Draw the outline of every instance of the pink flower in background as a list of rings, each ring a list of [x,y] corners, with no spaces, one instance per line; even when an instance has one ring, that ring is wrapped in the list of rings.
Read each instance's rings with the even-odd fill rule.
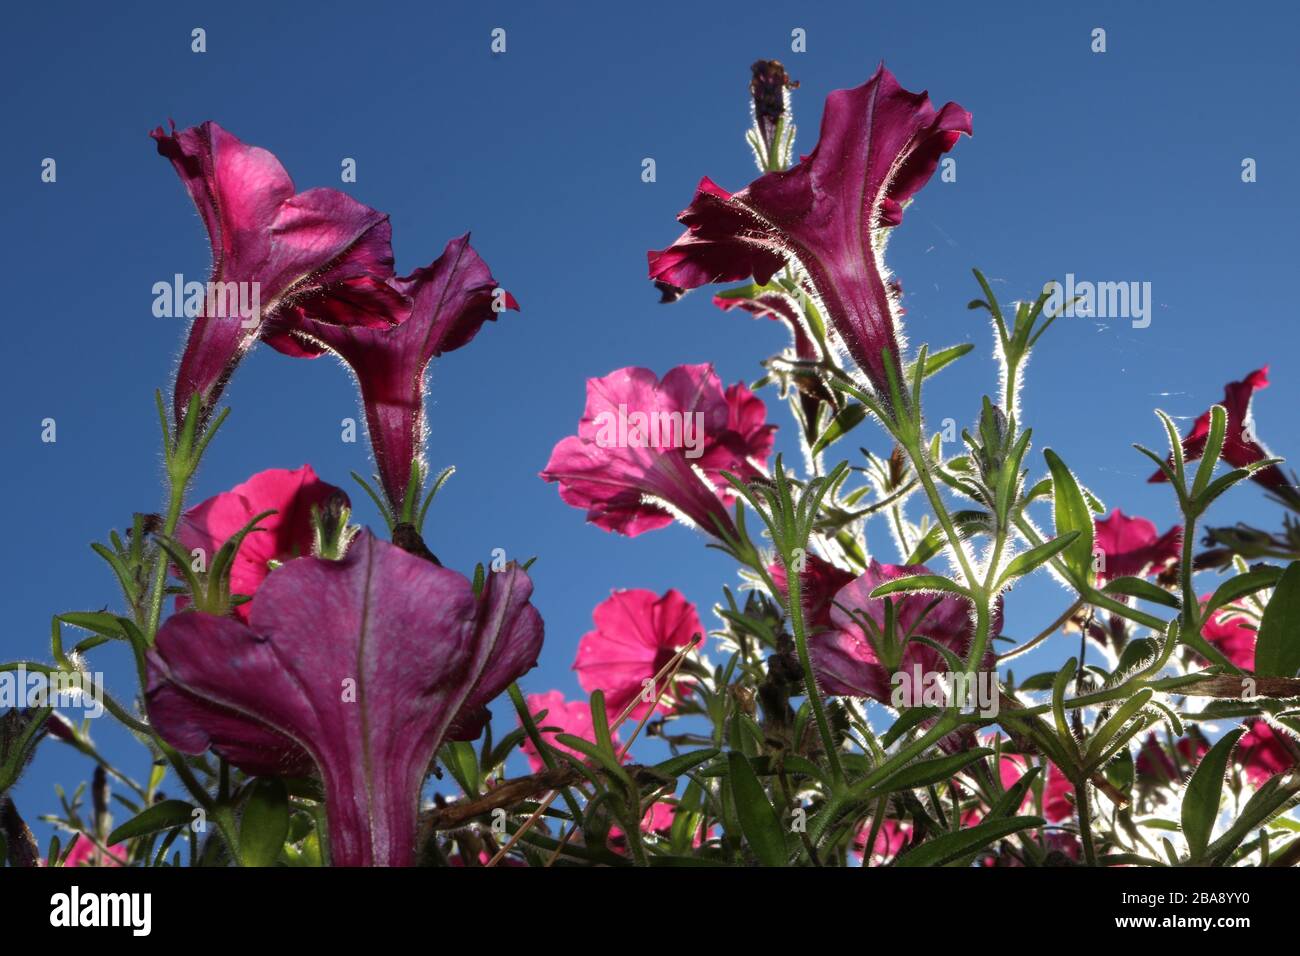
[[[870,860],[862,864],[882,865],[895,857],[904,849],[911,837],[912,829],[910,825],[891,819],[885,819],[877,831],[875,840],[872,847]],[[863,856],[871,830],[871,822],[869,821],[855,837],[852,853],[859,859]]]
[[[340,561],[307,557],[289,562],[263,583],[248,622],[196,612],[177,613],[164,624],[148,657],[149,677],[146,698],[150,721],[164,739],[185,754],[200,754],[210,748],[251,775],[299,775],[318,770],[324,786],[332,862],[336,865],[409,865],[414,861],[417,811],[422,784],[444,739],[472,739],[481,731],[490,701],[535,664],[544,636],[541,618],[529,602],[532,581],[516,566],[486,576],[479,596],[468,579],[361,532]]]
[[[1237,469],[1275,456],[1255,437],[1251,405],[1254,392],[1268,386],[1268,365],[1252,372],[1243,380],[1226,384],[1222,404],[1227,414],[1225,436],[1221,459]],[[1199,459],[1207,445],[1210,426],[1210,413],[1207,411],[1195,420],[1192,430],[1182,440],[1184,455],[1187,461]],[[1252,479],[1269,489],[1276,491],[1290,487],[1290,482],[1278,466],[1271,465],[1251,475]],[[1148,480],[1157,483],[1166,480],[1162,472],[1158,471]]]
[[[108,854],[98,852],[94,843],[78,834],[73,837],[62,865],[67,868],[98,866],[106,868],[120,868],[128,857],[130,847],[125,843],[119,843],[108,847]]]
[[[1182,528],[1176,525],[1160,536],[1154,524],[1145,518],[1126,516],[1116,507],[1109,517],[1095,521],[1096,547],[1104,556],[1104,564],[1098,571],[1098,582],[1103,583],[1125,575],[1139,577],[1157,575],[1180,559]]]
[[[449,242],[442,254],[430,265],[404,278],[388,280],[391,287],[411,300],[410,318],[398,327],[378,329],[299,318],[290,331],[268,336],[267,343],[286,354],[301,357],[316,357],[328,350],[337,354],[355,373],[364,406],[369,435],[384,491],[395,514],[400,512],[414,461],[421,455],[425,436],[424,398],[426,369],[432,359],[470,343],[485,322],[497,319],[498,309],[520,309],[516,300],[499,287],[485,262],[470,245],[468,233]]]
[[[1135,768],[1139,779],[1157,786],[1161,786],[1181,781],[1185,775],[1166,748],[1161,743],[1155,733],[1150,733],[1142,745],[1135,759]],[[1176,741],[1175,748],[1188,767],[1194,767],[1209,749],[1208,743],[1198,735],[1194,737],[1185,736]]]
[[[649,683],[678,651],[698,634],[703,641],[704,631],[695,607],[678,590],[670,589],[660,597],[648,589],[618,590],[593,610],[594,629],[581,638],[573,666],[583,690],[590,694],[597,690],[603,690],[610,721],[616,720],[631,703],[637,701],[630,718],[638,720],[654,708],[664,714],[673,708],[670,693],[664,693],[656,709],[654,698],[661,688],[651,685],[651,701],[640,700]]]
[[[805,557],[805,568],[800,574],[802,602],[806,623],[811,629],[822,630],[830,628],[833,602],[838,592],[856,578],[852,572],[844,570],[815,555],[810,554]],[[784,565],[778,561],[769,566],[768,570],[783,599],[788,601],[788,579]]]
[[[537,722],[541,735],[548,744],[585,761],[587,756],[554,740],[557,734],[567,734],[593,742],[595,738],[594,726],[589,703],[585,701],[566,701],[562,693],[556,689],[545,693],[528,695],[526,699],[529,711]],[[547,765],[530,740],[525,739],[522,746],[532,772],[536,773],[545,769]],[[612,736],[615,747],[620,745],[618,734],[614,732]],[[611,707],[606,710],[612,724],[618,714],[610,714]],[[537,721],[537,715],[546,710],[546,715]]]
[[[295,470],[270,469],[257,473],[244,482],[191,508],[183,514],[177,528],[176,537],[187,551],[202,550],[205,567],[210,567],[213,557],[226,542],[259,514],[273,509],[276,513],[260,520],[257,529],[245,537],[231,564],[230,585],[232,594],[254,596],[269,573],[271,560],[282,562],[313,553],[312,507],[323,507],[333,496],[340,495],[345,503],[349,500],[342,490],[319,479],[309,464]],[[245,603],[235,607],[235,614],[248,621],[251,604]]]
[[[1203,624],[1201,632],[1203,637],[1222,652],[1234,665],[1243,670],[1253,672],[1255,665],[1255,646],[1258,635],[1257,631],[1249,619],[1235,612],[1235,606],[1230,604],[1214,612]],[[1203,595],[1202,608],[1207,603],[1211,595]]]
[[[687,229],[669,248],[648,253],[650,278],[685,289],[750,277],[764,285],[792,259],[806,272],[832,326],[874,389],[887,397],[887,365],[901,378],[901,339],[896,298],[882,260],[883,231],[901,223],[903,207],[930,179],[942,154],[951,149],[961,134],[971,132],[971,114],[951,102],[936,113],[926,93],[911,94],[882,66],[862,87],[832,92],[826,100],[819,142],[812,152],[790,171],[767,173],[735,195],[704,178],[691,204],[678,218]]]
[[[1284,740],[1280,732],[1262,720],[1254,720],[1249,723],[1247,732],[1241,737],[1235,749],[1235,761],[1242,766],[1251,785],[1258,787],[1277,774],[1295,768],[1296,760],[1293,752],[1296,748],[1296,742]]]
[[[960,596],[919,593],[894,595],[889,598],[870,598],[873,589],[892,579],[932,573],[923,565],[901,566],[882,564],[873,560],[868,570],[838,591],[830,612],[832,629],[810,637],[810,651],[820,684],[827,694],[871,698],[886,704],[891,701],[891,674],[881,665],[857,616],[865,616],[881,630],[885,625],[885,600],[893,600],[897,619],[896,643],[906,633],[922,636],[946,646],[962,658],[969,653],[975,624],[970,603]],[[947,673],[950,668],[940,653],[920,641],[908,640],[898,670],[910,677],[918,665],[922,673]],[[987,649],[978,667],[990,671],[994,665],[994,655]],[[1000,607],[989,633],[996,635],[1001,629]]]
[[[172,411],[179,424],[192,395],[198,395],[204,415],[210,411],[240,360],[267,326],[290,328],[300,315],[372,327],[384,327],[404,320],[410,303],[384,281],[393,274],[389,218],[334,189],[318,188],[297,194],[292,180],[272,152],[245,144],[214,122],[207,122],[180,132],[157,129],[151,134],[160,154],[171,161],[204,221],[212,248],[211,283],[237,283],[244,306],[257,305],[257,314],[229,314],[240,311],[226,306],[194,318],[176,377]]]
[[[587,511],[587,520],[604,529],[632,536],[668,525],[675,515],[715,536],[734,528],[726,505],[735,496],[721,472],[729,472],[746,481],[760,476],[773,447],[775,426],[766,423],[766,405],[740,382],[725,390],[710,365],[687,365],[674,368],[660,380],[647,368],[625,368],[587,382],[587,404],[576,435],[563,438],[555,447],[541,478],[559,483],[562,500]]]

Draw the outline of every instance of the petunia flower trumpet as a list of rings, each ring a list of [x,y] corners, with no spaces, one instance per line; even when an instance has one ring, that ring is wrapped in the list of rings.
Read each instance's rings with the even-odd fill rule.
[[[238,363],[259,337],[273,329],[287,330],[306,314],[327,321],[382,328],[405,320],[409,304],[402,292],[385,281],[394,274],[389,217],[335,189],[317,188],[299,193],[279,160],[267,150],[246,144],[211,121],[182,131],[157,129],[151,133],[160,154],[170,160],[188,191],[206,227],[212,250],[212,269],[204,300],[192,323],[175,380],[172,409],[177,425],[183,420],[192,397],[198,396],[201,417],[207,418]]]
[[[323,784],[332,864],[348,866],[411,865],[416,857],[417,814],[423,781],[443,740],[476,738],[488,717],[486,705],[535,663],[543,641],[543,623],[530,601],[532,581],[517,565],[486,575],[479,595],[467,577],[411,555],[363,530],[340,561],[308,557],[290,561],[267,577],[252,605],[248,622],[196,612],[177,613],[164,624],[148,657],[147,707],[150,721],[164,739],[185,754],[201,754],[209,748],[252,775],[300,775],[316,770]]]
[[[818,145],[793,169],[767,173],[734,195],[704,177],[690,206],[677,218],[687,229],[669,248],[648,253],[650,279],[684,289],[751,277],[762,286],[789,265],[797,264],[841,341],[875,391],[888,401],[890,373],[901,382],[901,335],[897,294],[882,258],[888,230],[901,222],[904,205],[919,191],[960,136],[971,133],[971,114],[952,102],[935,111],[926,93],[910,93],[882,65],[866,83],[854,89],[834,91],[826,100]]]
[[[495,320],[501,311],[520,309],[516,299],[498,286],[485,262],[470,245],[468,233],[449,242],[442,254],[429,266],[416,270],[409,276],[390,280],[391,287],[411,299],[410,317],[394,328],[376,329],[357,324],[343,325],[303,318],[288,332],[268,339],[268,344],[286,354],[301,357],[317,357],[327,351],[336,353],[354,373],[361,394],[371,443],[383,490],[395,521],[400,520],[415,464],[421,458],[425,436],[424,398],[426,369],[433,358],[468,344],[486,321]]]

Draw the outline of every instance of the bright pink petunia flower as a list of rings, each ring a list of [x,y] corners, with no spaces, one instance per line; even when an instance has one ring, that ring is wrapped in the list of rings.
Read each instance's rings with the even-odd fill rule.
[[[804,570],[800,573],[802,604],[807,624],[813,630],[825,630],[832,626],[831,616],[834,599],[841,589],[853,581],[855,577],[852,572],[844,570],[815,555],[806,555]],[[768,570],[783,598],[788,601],[788,579],[784,565],[778,561],[769,566]]]
[[[556,689],[545,693],[528,695],[526,699],[529,711],[536,718],[539,713],[546,710],[546,716],[537,722],[541,735],[548,744],[585,761],[587,756],[555,740],[557,734],[567,734],[593,742],[595,738],[594,724],[589,703],[585,701],[566,701],[562,693]],[[525,739],[522,747],[532,772],[537,773],[547,768],[545,762],[530,740]],[[614,732],[611,737],[616,748],[620,745],[618,733]],[[617,714],[609,714],[610,708],[606,709],[611,722],[617,718]]]
[[[766,405],[740,382],[724,391],[711,365],[685,365],[673,369],[660,380],[649,369],[630,367],[587,381],[587,404],[576,434],[558,442],[541,477],[560,484],[560,496],[567,504],[586,509],[588,521],[607,530],[633,536],[670,524],[674,516],[718,536],[734,531],[727,505],[735,496],[722,471],[748,481],[760,476],[773,447],[775,426],[766,424]]]
[[[221,547],[256,516],[268,510],[277,512],[259,521],[258,529],[245,537],[231,564],[230,585],[232,594],[254,596],[270,571],[270,561],[282,562],[313,553],[312,507],[322,507],[337,494],[345,504],[349,501],[342,490],[319,479],[309,464],[295,470],[270,469],[257,473],[244,482],[191,508],[183,514],[178,525],[176,536],[186,551],[202,550],[206,568]],[[235,614],[248,621],[251,605],[245,603],[235,607]]]
[[[935,112],[926,93],[910,94],[883,65],[862,87],[832,92],[826,100],[819,142],[812,152],[789,171],[767,173],[734,195],[704,178],[691,204],[678,218],[687,230],[669,248],[648,253],[650,278],[686,289],[752,277],[762,285],[794,259],[806,273],[835,331],[878,394],[888,396],[886,364],[901,378],[901,335],[896,297],[882,259],[884,230],[901,223],[903,207],[931,177],[942,154],[950,150],[962,133],[971,134],[971,114],[952,102]]]
[[[354,371],[363,402],[371,443],[384,491],[395,514],[400,512],[414,462],[422,453],[425,436],[424,398],[426,369],[433,358],[468,344],[486,321],[495,321],[499,310],[519,310],[517,300],[498,286],[487,265],[469,244],[469,234],[451,240],[435,262],[407,277],[389,280],[390,287],[411,299],[410,318],[397,327],[378,329],[299,318],[290,332],[268,337],[268,345],[294,357],[316,357],[328,350],[337,354]]]
[[[179,131],[158,128],[151,134],[161,155],[170,160],[190,194],[207,229],[214,258],[210,280],[222,290],[237,289],[241,303],[258,309],[207,308],[192,324],[176,378],[173,400],[175,420],[181,422],[192,395],[199,395],[204,415],[209,413],[239,361],[262,333],[270,328],[291,329],[296,318],[307,313],[325,320],[382,328],[404,320],[410,303],[384,280],[393,275],[390,225],[386,216],[333,189],[318,188],[297,194],[292,180],[272,152],[245,144],[214,122]]]
[[[1142,744],[1135,760],[1135,767],[1138,779],[1149,784],[1162,786],[1183,780],[1184,774],[1155,734],[1151,733]],[[1174,746],[1189,767],[1194,767],[1209,750],[1208,742],[1199,736],[1185,736],[1177,740]]]
[[[183,753],[199,754],[210,748],[247,772],[258,775],[320,773],[324,789],[333,865],[410,865],[414,862],[418,805],[422,784],[444,739],[472,739],[481,731],[490,701],[535,664],[543,640],[543,621],[529,602],[532,582],[518,566],[487,575],[479,596],[468,579],[362,532],[339,561],[308,557],[289,562],[263,582],[248,622],[194,612],[177,613],[164,624],[148,657],[149,675],[146,698],[150,720],[164,739]]]
[[[97,866],[107,868],[121,868],[130,853],[127,843],[120,843],[109,846],[107,854],[98,852],[94,843],[78,834],[73,838],[62,865],[66,868],[89,867]]]
[[[1235,749],[1235,761],[1242,766],[1251,785],[1258,787],[1277,774],[1294,769],[1298,765],[1293,752],[1296,746],[1294,739],[1288,744],[1277,730],[1260,719],[1249,723],[1247,732],[1241,737]]]
[[[1243,380],[1226,384],[1222,405],[1227,413],[1225,438],[1221,455],[1222,460],[1236,468],[1275,457],[1255,436],[1251,405],[1254,392],[1268,386],[1268,365],[1252,372]],[[1211,414],[1207,411],[1195,420],[1192,430],[1182,440],[1185,459],[1191,461],[1199,459],[1208,441]],[[1291,483],[1277,465],[1271,465],[1254,473],[1251,478],[1268,489],[1276,491],[1290,487]],[[1158,471],[1148,481],[1158,483],[1166,480],[1162,472]]]
[[[1218,610],[1203,623],[1201,632],[1203,637],[1222,652],[1234,665],[1243,670],[1253,673],[1255,665],[1255,648],[1258,632],[1241,613],[1235,613],[1232,604]],[[1202,606],[1209,600],[1210,595],[1203,595]]]
[[[1182,528],[1176,524],[1163,535],[1158,535],[1155,525],[1145,518],[1125,516],[1117,507],[1109,517],[1095,521],[1096,548],[1105,558],[1098,570],[1098,582],[1102,583],[1124,576],[1144,577],[1159,574],[1180,559]]]
[[[870,864],[877,866],[883,865],[903,851],[911,838],[912,830],[911,825],[891,819],[885,819],[878,830],[872,849]],[[857,833],[851,852],[855,858],[861,859],[865,850],[867,841],[870,837],[871,823],[869,822]]]
[[[886,704],[891,701],[893,674],[882,666],[860,620],[863,615],[883,631],[885,624],[885,600],[893,600],[897,622],[895,643],[907,634],[924,637],[947,647],[964,659],[974,634],[974,616],[969,602],[960,596],[919,593],[894,595],[889,598],[870,598],[872,590],[889,580],[932,572],[922,565],[902,566],[883,564],[873,560],[867,571],[839,590],[830,611],[832,629],[809,637],[810,652],[819,682],[827,694],[871,698]],[[939,651],[920,641],[909,640],[904,647],[897,672],[911,680],[917,668],[923,676],[931,673],[946,674],[951,670]],[[986,650],[979,668],[991,671],[996,661],[991,650]],[[997,634],[1001,628],[1001,607],[991,623],[991,634]],[[912,690],[919,697],[921,688]]]
[[[590,694],[599,689],[603,691],[611,721],[616,719],[633,701],[637,701],[630,718],[638,720],[653,709],[665,714],[673,709],[671,691],[663,694],[656,708],[654,701],[660,689],[649,683],[681,648],[704,631],[694,605],[675,589],[670,589],[661,596],[643,588],[615,591],[592,611],[595,628],[581,638],[573,666],[583,690]],[[648,692],[651,700],[640,699]]]

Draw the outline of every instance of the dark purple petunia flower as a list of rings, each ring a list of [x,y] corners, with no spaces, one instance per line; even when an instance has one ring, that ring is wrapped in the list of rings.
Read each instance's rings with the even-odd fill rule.
[[[150,720],[164,739],[183,753],[198,754],[210,748],[247,773],[300,775],[317,769],[324,786],[332,864],[349,866],[408,865],[414,862],[419,792],[440,744],[447,739],[472,739],[483,729],[489,702],[535,664],[543,639],[543,623],[529,600],[533,586],[527,574],[515,565],[488,575],[478,596],[468,579],[361,532],[342,561],[298,558],[271,573],[259,590],[248,622],[196,612],[177,613],[164,624],[148,657],[149,677],[146,698]]]
[[[318,188],[297,194],[292,179],[271,152],[244,143],[212,121],[189,129],[167,133],[160,127],[151,133],[160,154],[170,160],[192,197],[209,235],[213,259],[208,297],[202,314],[194,318],[177,374],[172,410],[179,424],[193,395],[199,396],[203,415],[207,416],[240,360],[261,334],[273,328],[291,328],[294,318],[308,313],[324,320],[384,328],[404,320],[409,304],[401,292],[384,281],[393,275],[389,217],[334,189]],[[210,310],[212,302],[256,304],[256,314],[231,314],[228,306]],[[210,291],[232,283],[243,287],[233,300],[223,293],[215,300]]]
[[[971,114],[951,102],[935,112],[926,93],[914,94],[904,90],[883,66],[860,88],[832,92],[826,100],[819,142],[813,151],[791,170],[766,174],[733,195],[706,178],[701,181],[692,204],[678,217],[687,229],[668,249],[649,252],[650,278],[685,289],[751,277],[763,285],[793,258],[802,267],[840,339],[879,395],[888,396],[886,364],[901,373],[897,297],[882,259],[885,230],[901,223],[903,206],[930,179],[942,154],[951,149],[961,134],[971,132]]]
[[[425,373],[431,359],[468,344],[486,321],[495,320],[499,310],[520,308],[513,296],[499,288],[488,267],[470,245],[468,233],[449,242],[442,254],[431,264],[406,277],[389,280],[392,287],[412,300],[409,320],[396,327],[381,329],[327,323],[303,317],[293,324],[292,332],[268,337],[268,343],[285,354],[311,358],[330,350],[340,356],[356,376],[363,401],[369,433],[381,481],[395,515],[400,512],[414,462],[421,454],[425,430],[424,407]]]
[[[827,694],[869,698],[888,704],[891,700],[891,683],[895,672],[911,678],[917,667],[922,674],[949,672],[948,664],[936,649],[912,639],[905,645],[897,669],[892,672],[882,664],[862,623],[864,617],[882,631],[886,623],[885,600],[893,601],[896,614],[895,643],[907,634],[928,638],[964,658],[970,651],[976,625],[969,600],[950,594],[909,593],[883,598],[870,598],[872,591],[889,580],[932,573],[923,565],[882,565],[873,560],[867,570],[836,593],[830,612],[831,629],[809,636],[809,647],[818,680]],[[996,662],[993,653],[987,649],[977,668],[990,671]],[[990,635],[996,635],[1002,627],[1000,603],[990,627]]]

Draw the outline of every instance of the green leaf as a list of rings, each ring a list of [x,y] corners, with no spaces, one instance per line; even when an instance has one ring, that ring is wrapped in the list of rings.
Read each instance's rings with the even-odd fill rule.
[[[239,831],[239,846],[242,865],[246,867],[266,867],[275,865],[283,849],[290,822],[288,794],[282,781],[277,778],[259,778],[252,784],[244,809]]]
[[[1180,601],[1175,595],[1144,579],[1130,576],[1121,576],[1110,581],[1103,589],[1104,593],[1128,596],[1160,604],[1175,609],[1180,608]]]
[[[1062,555],[1063,564],[1077,576],[1078,580],[1091,584],[1094,579],[1093,565],[1094,527],[1090,509],[1073,475],[1060,458],[1050,449],[1043,450],[1053,480],[1053,506],[1055,526],[1058,538],[1074,531],[1078,533]]]
[[[970,856],[996,841],[1019,831],[1044,825],[1045,821],[1041,816],[1016,816],[1004,819],[986,821],[974,827],[940,835],[901,855],[894,865],[900,867],[915,867],[938,866]]]
[[[814,456],[821,453],[828,446],[849,432],[866,418],[867,412],[866,407],[859,403],[849,403],[838,413],[833,418],[816,442],[811,450]]]
[[[875,599],[901,592],[907,593],[918,592],[942,592],[968,596],[968,592],[956,582],[938,575],[916,575],[895,579],[882,584],[873,590],[870,596]]]
[[[1203,857],[1218,814],[1226,769],[1231,751],[1244,732],[1244,728],[1236,728],[1218,740],[1198,765],[1184,793],[1181,811],[1182,829],[1189,848],[1191,860],[1198,861]]]
[[[136,816],[114,829],[106,841],[106,845],[112,845],[126,840],[159,832],[178,826],[188,826],[192,821],[195,807],[188,802],[176,799],[169,799],[154,804]]]
[[[1041,544],[1016,556],[1008,564],[999,580],[999,586],[1007,581],[1030,573],[1070,547],[1080,536],[1079,532],[1072,531]]]
[[[1202,611],[1202,618],[1207,619],[1220,609],[1264,588],[1276,586],[1283,570],[1279,568],[1268,566],[1229,578],[1218,587]]]
[[[964,343],[938,351],[932,355],[927,356],[924,367],[923,376],[928,378],[938,372],[949,364],[972,351],[975,343]]]
[[[980,747],[949,756],[919,761],[904,767],[870,789],[874,793],[880,793],[915,788],[948,780],[973,762],[993,753],[992,749]]]
[[[1266,608],[1260,625],[1255,654],[1255,671],[1257,675],[1291,677],[1300,669],[1300,561],[1290,563],[1283,573]]]
[[[777,813],[770,802],[744,754],[732,751],[728,755],[729,777],[741,828],[749,845],[764,866],[775,867],[785,866],[788,861],[785,839]]]

